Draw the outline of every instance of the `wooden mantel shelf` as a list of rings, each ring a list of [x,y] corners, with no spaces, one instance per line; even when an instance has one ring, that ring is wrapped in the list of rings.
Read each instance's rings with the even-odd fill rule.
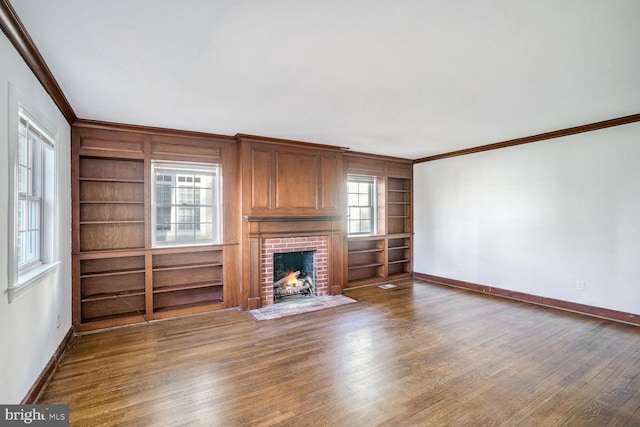
[[[283,215],[275,216],[248,216],[244,215],[244,220],[250,222],[289,222],[312,221],[340,221],[344,219],[344,216],[281,216]]]

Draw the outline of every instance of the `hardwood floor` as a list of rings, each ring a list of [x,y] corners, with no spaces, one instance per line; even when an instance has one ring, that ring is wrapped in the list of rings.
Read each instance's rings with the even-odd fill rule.
[[[226,426],[367,426],[468,425],[577,426],[640,426],[640,328],[633,326],[422,282],[409,280],[388,291],[374,286],[346,291],[357,303],[286,318],[257,322],[244,312],[230,310],[83,335],[73,345],[39,403],[70,403],[72,426],[172,426],[183,425]]]

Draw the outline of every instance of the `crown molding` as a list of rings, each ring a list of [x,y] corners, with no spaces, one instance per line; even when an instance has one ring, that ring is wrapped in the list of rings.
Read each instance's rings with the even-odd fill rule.
[[[198,139],[214,139],[219,141],[237,143],[236,139],[231,136],[203,132],[148,126],[119,123],[84,119],[77,119],[73,124],[74,128],[81,129],[81,128],[131,132],[147,134],[160,135]]]
[[[238,142],[261,143],[275,144],[291,146],[314,149],[319,149],[343,152],[349,151],[347,147],[338,146],[322,144],[292,140],[277,138],[262,136],[238,133],[234,136]]]
[[[8,0],[0,0],[0,26],[7,37],[40,82],[46,91],[51,97],[67,121],[70,125],[77,119],[76,115],[33,41],[26,30],[15,11]]]
[[[607,120],[568,128],[544,133],[481,146],[425,157],[414,160],[414,164],[454,157],[509,147],[546,140],[553,139],[580,133],[589,132],[606,128],[628,124],[640,121],[640,114],[635,114]]]

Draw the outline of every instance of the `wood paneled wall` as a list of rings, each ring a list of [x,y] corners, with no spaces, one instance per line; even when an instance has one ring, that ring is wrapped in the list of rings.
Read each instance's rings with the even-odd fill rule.
[[[327,216],[344,215],[342,183],[343,160],[342,155],[344,148],[244,135],[238,135],[237,138],[241,143],[243,179],[243,215],[250,216],[284,217],[289,216]]]
[[[388,176],[411,176],[411,161],[359,153],[346,156],[347,148],[241,134],[235,137],[88,121],[77,121],[73,127],[72,177],[73,187],[74,320],[76,328],[87,319],[97,317],[106,318],[109,313],[96,312],[94,317],[80,315],[81,303],[88,313],[91,302],[80,290],[80,282],[87,289],[97,281],[102,284],[81,260],[89,260],[92,266],[103,258],[108,259],[109,275],[118,274],[121,266],[135,283],[125,289],[142,316],[126,317],[116,312],[117,318],[101,321],[97,327],[106,327],[210,309],[230,307],[256,308],[260,306],[260,247],[264,238],[303,236],[327,236],[329,240],[329,288],[331,294],[340,294],[347,284],[346,233],[346,172],[380,176],[382,184]],[[223,174],[223,243],[206,249],[216,259],[208,265],[197,265],[192,272],[182,263],[169,272],[155,262],[168,253],[188,257],[200,248],[153,249],[151,231],[151,163],[154,159],[222,164]],[[203,298],[198,292],[182,285],[172,294],[173,288],[163,282],[165,276],[180,277],[179,271],[190,274],[194,282],[200,280],[198,271],[213,277],[211,286],[201,292],[214,292],[217,281],[224,283],[224,296],[219,304],[194,306],[192,302]],[[99,208],[109,210],[109,221],[92,212]],[[142,265],[132,268],[124,266],[129,255]],[[123,197],[130,193],[135,200],[126,203]],[[133,187],[128,193],[120,191],[121,187]],[[108,169],[106,179],[102,179],[102,169]],[[114,287],[114,299],[122,297]],[[94,185],[100,194],[89,193]],[[99,225],[94,225],[93,216],[101,220]],[[218,275],[221,268],[225,274],[221,281]],[[102,234],[94,236],[94,227]],[[81,173],[83,167],[91,172]]]

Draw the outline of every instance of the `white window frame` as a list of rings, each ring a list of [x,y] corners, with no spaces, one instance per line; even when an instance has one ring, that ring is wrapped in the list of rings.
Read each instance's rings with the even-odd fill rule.
[[[192,246],[218,244],[222,244],[222,167],[218,164],[207,164],[201,163],[152,160],[151,174],[152,190],[152,247]],[[162,227],[158,222],[158,211],[160,207],[157,199],[157,185],[169,186],[171,190],[171,224],[170,228]],[[203,188],[197,188],[194,181],[187,181],[192,176],[199,174],[213,174],[213,187],[211,197],[211,204],[202,204]],[[196,204],[194,199],[191,204],[176,199],[180,196],[179,191],[181,187],[193,188],[194,192],[197,189],[201,202]],[[194,209],[193,217],[199,219],[198,224],[192,223],[191,230],[179,221],[180,209]],[[195,237],[202,224],[211,223],[212,235],[211,239],[199,239]],[[174,234],[176,240],[158,240],[157,233],[163,230]],[[207,221],[202,222],[201,208],[209,208],[213,216]],[[164,177],[159,184],[156,177]],[[188,239],[192,234],[194,239]],[[163,173],[168,170],[171,173]],[[180,178],[184,178],[181,182]]]
[[[367,184],[369,188],[368,194],[369,202],[368,204],[355,203],[349,203],[349,195],[357,193],[351,193],[347,187],[347,196],[348,200],[347,207],[347,230],[348,236],[367,236],[376,235],[377,231],[377,176],[361,175],[353,175],[349,174],[347,178],[347,186],[349,187],[350,183]],[[352,232],[350,224],[353,222],[360,222],[361,225],[365,220],[370,222],[372,228],[368,231],[364,231]],[[370,218],[369,219],[355,218],[351,218],[351,213],[352,209],[357,209],[361,211],[368,210]]]
[[[42,281],[43,277],[53,272],[60,263],[57,257],[56,235],[59,231],[57,209],[57,155],[56,148],[57,132],[44,116],[24,102],[20,92],[10,84],[9,89],[9,189],[8,218],[9,231],[8,248],[8,278],[7,295],[10,303]],[[19,207],[22,200],[25,205],[36,204],[37,210],[32,212],[38,216],[37,221],[29,226],[38,230],[37,238],[34,242],[35,258],[19,266],[20,231],[19,227],[24,226],[24,221],[20,221]],[[18,175],[20,167],[19,163],[20,145],[19,135],[21,122],[26,123],[27,139],[31,131],[38,137],[34,141],[38,148],[31,164],[33,175],[29,172],[30,190],[26,193],[21,191]]]

